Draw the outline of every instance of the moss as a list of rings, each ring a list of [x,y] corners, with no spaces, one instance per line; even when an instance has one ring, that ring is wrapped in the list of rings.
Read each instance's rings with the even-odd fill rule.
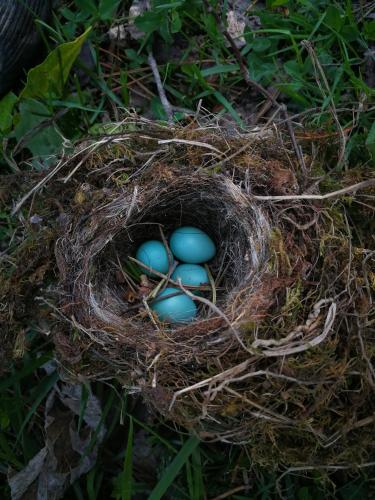
[[[23,334],[28,326],[43,319],[51,326],[57,359],[70,378],[106,379],[113,376],[142,395],[150,407],[204,438],[247,444],[254,463],[275,468],[279,463],[292,465],[356,463],[369,459],[374,442],[374,406],[371,364],[375,349],[369,326],[373,319],[374,263],[363,234],[353,246],[351,239],[355,228],[348,228],[347,210],[357,209],[354,196],[344,204],[336,201],[256,202],[254,194],[283,194],[300,188],[294,184],[301,175],[293,170],[288,138],[251,139],[245,135],[228,135],[224,130],[191,126],[169,129],[131,117],[131,124],[115,136],[102,137],[101,147],[93,140],[80,144],[71,159],[46,188],[33,197],[32,212],[42,217],[42,224],[30,224],[29,207],[23,211],[23,221],[11,220],[17,236],[0,268],[2,352],[2,359],[24,352]],[[188,210],[192,221],[210,226],[221,245],[216,270],[223,278],[216,284],[218,315],[216,308],[203,308],[198,322],[177,328],[155,327],[142,305],[142,282],[136,281],[126,265],[121,268],[127,279],[135,281],[131,291],[113,270],[118,259],[126,262],[137,242],[155,233],[147,224],[162,223],[167,230],[173,222],[170,216],[186,218]],[[13,198],[24,193],[38,180],[33,176],[21,184],[12,179]],[[339,179],[328,177],[323,189],[342,187]],[[34,300],[41,295],[51,304],[48,311]],[[5,201],[5,213],[11,210],[11,197]],[[60,179],[73,173],[67,183],[61,183]]]

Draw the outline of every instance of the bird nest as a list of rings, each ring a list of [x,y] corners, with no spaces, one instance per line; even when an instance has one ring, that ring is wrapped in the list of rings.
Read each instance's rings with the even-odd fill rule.
[[[292,144],[277,130],[242,134],[213,126],[191,126],[172,129],[133,118],[126,120],[116,132],[84,143],[67,159],[63,158],[54,171],[56,180],[44,179],[39,185],[49,181],[49,198],[54,188],[62,206],[53,237],[59,283],[50,286],[43,295],[54,316],[53,334],[57,358],[70,375],[94,379],[117,378],[129,392],[141,394],[149,407],[202,438],[247,445],[255,464],[359,464],[367,461],[374,443],[374,343],[369,323],[373,320],[372,296],[375,282],[371,267],[375,256],[370,249],[353,242],[344,204],[333,197],[323,201],[316,188],[306,196],[299,195],[309,178],[301,172]],[[200,296],[178,283],[171,282],[197,301],[198,317],[188,324],[168,324],[158,321],[151,308],[157,290],[171,284],[170,272],[155,279],[135,273],[133,258],[140,243],[151,238],[167,240],[171,231],[182,224],[202,228],[214,241],[218,251],[210,266],[210,284]],[[306,154],[304,165],[312,175],[315,166]]]

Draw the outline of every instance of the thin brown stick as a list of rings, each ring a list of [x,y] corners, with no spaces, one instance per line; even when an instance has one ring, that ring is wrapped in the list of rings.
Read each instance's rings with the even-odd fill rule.
[[[344,162],[345,156],[346,142],[347,142],[345,133],[340,123],[336,110],[335,105],[327,79],[325,73],[317,55],[311,42],[307,40],[302,40],[301,45],[305,47],[309,54],[314,67],[315,77],[316,81],[323,96],[326,96],[327,91],[330,101],[329,109],[336,124],[341,138],[341,145],[338,157],[337,168]],[[326,92],[325,92],[321,83],[322,79],[325,88]]]
[[[213,498],[212,500],[221,500],[227,498],[232,495],[241,491],[249,489],[249,486],[247,485],[241,485],[243,486],[238,486],[229,490],[228,491]]]
[[[293,128],[291,124],[286,106],[279,104],[274,93],[269,91],[251,77],[244,58],[236,45],[234,40],[225,27],[224,28],[220,16],[210,6],[207,0],[203,0],[208,11],[210,11],[214,16],[217,22],[218,26],[220,26],[223,34],[228,41],[235,57],[239,65],[242,76],[246,83],[250,86],[254,88],[270,102],[274,105],[277,111],[282,113],[287,124],[288,130],[302,173],[306,176],[307,170],[305,162],[302,154],[301,149],[296,140]]]
[[[172,125],[173,123],[173,112],[172,107],[167,98],[161,79],[157,64],[151,51],[148,56],[148,62],[154,75],[154,79],[156,84],[160,99],[167,116],[168,123]]]
[[[179,283],[173,280],[166,274],[160,272],[146,265],[132,256],[129,256],[128,258],[144,269],[154,274],[160,278],[162,278],[166,280],[176,286],[179,286]],[[186,287],[192,290],[211,290],[211,286],[198,286],[186,285]]]
[[[336,191],[328,193],[322,195],[314,194],[288,195],[273,196],[254,195],[250,197],[256,200],[273,201],[300,200],[324,200],[337,197],[345,194],[362,190],[375,185],[375,179],[369,179]]]

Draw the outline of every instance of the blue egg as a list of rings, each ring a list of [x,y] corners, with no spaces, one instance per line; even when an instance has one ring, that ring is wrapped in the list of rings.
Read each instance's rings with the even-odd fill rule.
[[[187,295],[177,288],[167,288],[159,293],[156,298],[157,299],[167,295],[178,293],[178,295],[171,296],[159,301],[155,301],[151,306],[152,310],[156,313],[160,320],[171,323],[186,323],[194,319],[197,313],[197,308],[193,300]]]
[[[181,280],[182,285],[197,286],[209,285],[209,279],[207,271],[204,267],[196,264],[180,264],[176,268],[171,277],[174,281],[178,282],[178,279],[182,279]],[[198,294],[202,294],[199,290],[192,293]]]
[[[201,230],[197,228],[189,226],[185,226],[177,229],[172,233],[170,240],[170,247],[175,257],[183,262],[191,264],[197,264],[209,261],[215,256],[216,250],[215,244],[209,236]]]
[[[147,266],[161,273],[165,274],[168,272],[169,268],[168,254],[166,248],[163,243],[157,240],[149,240],[141,245],[138,249],[136,255],[137,260],[138,260]],[[142,269],[142,272],[152,277],[156,276],[155,274],[145,269]]]

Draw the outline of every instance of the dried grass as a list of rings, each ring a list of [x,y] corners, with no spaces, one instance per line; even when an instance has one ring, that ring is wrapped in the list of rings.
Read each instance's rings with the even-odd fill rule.
[[[293,149],[280,130],[241,134],[206,121],[185,127],[168,128],[130,116],[118,128],[119,133],[83,143],[71,158],[61,160],[53,176],[39,182],[38,190],[45,184],[62,200],[64,216],[55,247],[59,283],[42,296],[55,317],[54,338],[59,363],[73,376],[97,379],[117,377],[130,392],[140,393],[152,409],[206,439],[247,445],[255,463],[266,465],[358,464],[369,461],[374,445],[374,312],[373,303],[374,281],[371,269],[375,256],[373,249],[353,244],[344,205],[336,199],[300,199],[300,187],[309,181],[300,171]],[[126,265],[141,242],[152,237],[159,238],[181,224],[197,225],[209,233],[219,249],[210,267],[213,278],[210,291],[202,297],[193,296],[199,306],[199,317],[189,325],[172,326],[160,323],[149,308],[158,282],[144,278],[138,283]],[[30,190],[16,207],[17,211],[37,191]],[[170,273],[163,279],[161,287],[168,284]],[[311,168],[309,156],[305,155],[306,168]],[[320,195],[316,187],[310,194]]]

